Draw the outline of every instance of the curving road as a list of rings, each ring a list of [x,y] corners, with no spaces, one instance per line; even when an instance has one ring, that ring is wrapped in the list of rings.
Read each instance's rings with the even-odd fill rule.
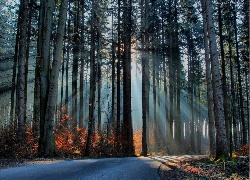
[[[4,169],[0,170],[0,180],[100,180],[160,180],[158,173],[158,169],[162,162],[145,157],[130,157],[128,158],[116,158],[94,159],[73,160],[67,161],[56,162],[49,164],[29,165],[20,167]]]

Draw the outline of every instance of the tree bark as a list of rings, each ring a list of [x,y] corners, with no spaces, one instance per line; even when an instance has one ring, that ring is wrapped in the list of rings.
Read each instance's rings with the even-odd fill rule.
[[[149,119],[149,87],[150,89],[149,82],[149,44],[148,21],[148,16],[149,12],[148,5],[149,4],[148,0],[144,0],[146,1],[144,2],[142,1],[142,7],[144,3],[145,3],[145,6],[144,11],[142,17],[142,28],[143,32],[141,41],[142,41],[142,89],[142,119],[143,123],[142,130],[142,154],[143,156],[147,156],[148,149],[147,140],[148,142],[147,135],[147,131]]]
[[[46,143],[44,139],[45,133],[45,119],[48,96],[49,77],[50,77],[49,73],[50,65],[50,43],[52,28],[52,21],[55,3],[54,0],[46,0],[42,1],[40,6],[41,6],[39,17],[40,23],[39,33],[39,37],[41,37],[40,42],[38,42],[38,50],[40,54],[37,54],[39,63],[38,65],[40,88],[40,128],[39,147],[39,155],[44,156],[45,154],[45,150],[44,148]]]
[[[78,69],[79,51],[79,44],[80,40],[79,33],[79,11],[79,1],[77,0],[75,1],[74,2],[74,23],[73,42],[73,60],[72,79],[72,124],[73,132],[76,133],[77,124],[78,116],[77,100],[78,98]]]
[[[236,11],[236,7],[237,6],[233,5],[233,9],[234,25],[235,44],[236,46],[236,59],[235,59],[237,70],[238,84],[239,90],[238,88],[239,93],[240,111],[240,116],[242,127],[242,137],[243,135],[242,141],[243,145],[246,145],[248,142],[248,129],[249,121],[246,120],[244,112],[243,101],[242,85],[241,70],[241,65],[239,55],[238,35],[237,20]]]
[[[18,17],[17,31],[16,38],[15,46],[14,61],[12,70],[13,72],[12,78],[11,99],[10,116],[10,123],[12,127],[13,125],[13,129],[16,129],[16,122],[15,108],[15,96],[16,86],[16,82],[17,76],[16,78],[17,70],[18,59],[19,43],[19,38],[20,30],[19,26],[20,26],[19,20],[20,22],[20,17]]]
[[[226,158],[228,157],[228,148],[227,137],[225,127],[225,121],[223,101],[223,95],[222,88],[221,77],[219,69],[218,54],[217,48],[215,31],[214,27],[213,12],[212,7],[213,9],[213,4],[211,0],[206,0],[208,1],[204,2],[206,9],[207,22],[208,26],[207,25],[209,44],[210,49],[211,65],[212,81],[213,87],[214,105],[214,109],[216,124],[216,158],[223,156]]]
[[[84,24],[85,14],[84,16],[85,10],[84,12],[85,1],[82,1],[82,7],[81,5],[82,11],[82,15],[81,34],[81,48],[80,53],[81,51],[80,58],[81,63],[80,66],[80,98],[80,102],[79,123],[79,128],[83,128],[84,114],[83,115],[84,105],[84,63],[84,57],[85,49],[84,44],[85,46],[84,34],[85,28]]]
[[[123,14],[124,18],[124,33],[125,31],[124,37],[124,41],[123,70],[123,90],[124,94],[123,103],[123,133],[123,140],[124,138],[123,145],[123,155],[126,156],[130,156],[134,154],[133,137],[132,121],[131,108],[131,37],[132,31],[131,33],[132,18],[131,20],[132,12],[132,0],[124,0],[123,6],[124,5],[125,6]]]
[[[20,32],[19,43],[18,66],[18,70],[17,83],[18,81],[17,88],[18,86],[17,93],[17,101],[18,103],[16,108],[17,108],[18,128],[18,138],[21,144],[24,139],[25,135],[25,113],[26,109],[25,98],[25,67],[26,57],[27,45],[28,41],[27,39],[28,17],[28,0],[21,0],[20,3],[20,8],[19,12],[20,20],[19,28]]]
[[[64,35],[66,18],[67,10],[67,6],[68,0],[62,0],[61,3],[59,15],[58,30],[58,31],[56,35],[56,40],[54,49],[53,60],[52,69],[50,79],[48,99],[46,112],[45,119],[45,123],[44,128],[45,126],[44,139],[44,152],[45,156],[53,156],[54,154],[54,150],[55,146],[54,141],[54,122],[56,110],[58,91],[58,80],[60,67],[61,63],[61,59],[63,43],[63,39]]]
[[[228,139],[228,142],[230,142],[229,135],[230,137],[230,126],[228,114],[227,109],[226,107],[228,106],[227,93],[227,89],[226,78],[227,80],[226,73],[226,67],[224,55],[224,48],[223,44],[224,38],[222,32],[223,25],[222,23],[221,6],[221,1],[219,1],[218,4],[218,22],[219,28],[220,46],[221,63],[222,81],[222,86],[224,102],[224,109],[225,119],[226,131]],[[227,146],[230,147],[230,146],[231,145]]]
[[[120,105],[121,107],[121,96],[120,89],[121,91],[120,84],[121,86],[120,80],[121,66],[121,57],[122,59],[121,50],[121,0],[118,0],[118,25],[117,29],[118,33],[117,35],[118,37],[117,52],[118,56],[117,67],[117,114],[116,131],[116,138],[115,142],[116,144],[117,154],[119,154],[118,151],[120,150],[120,146],[121,142],[120,143],[121,129],[121,123],[120,118],[121,114],[120,110],[121,111]]]
[[[95,95],[96,83],[95,85],[96,79],[96,75],[95,56],[95,36],[96,26],[95,22],[96,14],[95,10],[96,4],[95,0],[92,0],[91,20],[91,36],[90,62],[90,88],[89,103],[89,107],[88,126],[88,131],[86,144],[85,155],[87,158],[90,154],[90,151],[91,141],[94,125],[94,111],[95,99]]]

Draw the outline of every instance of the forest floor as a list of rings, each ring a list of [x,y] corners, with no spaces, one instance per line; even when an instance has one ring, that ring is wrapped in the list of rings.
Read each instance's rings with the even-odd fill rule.
[[[180,156],[173,158],[165,158],[159,170],[159,173],[162,179],[166,180],[171,179],[176,179],[174,180],[183,179],[211,179],[244,180],[249,179],[249,157],[242,157],[234,158],[230,161],[224,162],[220,160],[216,161],[211,160],[204,156]],[[165,157],[171,157],[170,155]]]

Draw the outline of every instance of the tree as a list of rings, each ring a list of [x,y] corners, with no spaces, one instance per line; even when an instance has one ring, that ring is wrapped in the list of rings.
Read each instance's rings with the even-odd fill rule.
[[[54,152],[54,138],[53,134],[54,128],[53,128],[57,102],[58,86],[58,80],[60,67],[61,63],[63,42],[65,27],[66,18],[67,10],[68,0],[62,0],[61,3],[59,15],[58,30],[56,36],[56,40],[54,50],[52,67],[51,76],[50,74],[48,97],[47,106],[44,125],[45,130],[44,135],[44,152],[45,156],[53,156]]]
[[[87,141],[86,143],[85,156],[87,156],[87,158],[90,154],[90,149],[91,141],[94,125],[94,111],[95,99],[95,95],[96,83],[95,85],[96,79],[96,74],[95,49],[95,44],[96,40],[95,38],[96,24],[96,13],[95,9],[97,5],[96,4],[95,0],[92,0],[91,20],[91,38],[90,62],[90,87],[89,106],[88,127]]]
[[[215,32],[213,22],[213,10],[212,12],[213,5],[212,1],[208,0],[209,1],[202,1],[202,5],[205,6],[206,11],[205,12],[207,20],[207,28],[205,31],[209,32],[208,33],[209,44],[211,61],[211,69],[213,86],[214,108],[216,132],[216,158],[220,158],[218,157],[223,156],[226,158],[228,157],[228,146],[226,133],[225,126],[225,120],[223,102],[223,96],[222,89],[221,78],[219,70],[218,55],[216,40]]]
[[[74,130],[75,131],[76,131],[78,118],[77,119],[78,113],[77,103],[78,91],[78,69],[79,51],[80,36],[79,27],[79,1],[77,0],[78,1],[74,1],[74,11],[73,9],[74,17],[74,21],[73,40],[73,60],[72,79],[72,119],[72,126]]]
[[[245,117],[243,103],[243,98],[241,74],[241,66],[239,54],[239,50],[238,35],[237,20],[236,13],[236,7],[237,6],[233,5],[233,17],[234,31],[236,54],[236,58],[235,58],[237,69],[238,87],[239,96],[240,110],[240,116],[242,127],[242,139],[243,145],[247,144],[248,142],[248,123]]]
[[[26,54],[28,42],[27,40],[28,18],[28,1],[26,0],[21,0],[20,3],[20,11],[19,9],[20,15],[19,13],[20,19],[19,28],[20,32],[19,43],[18,67],[17,90],[17,104],[16,108],[17,108],[18,128],[18,135],[20,142],[24,138],[25,132],[25,113],[26,109],[25,104],[26,106],[25,99],[25,70]]]
[[[124,28],[124,32],[125,32],[123,40],[124,45],[123,64],[123,90],[124,94],[123,103],[123,129],[122,127],[123,133],[123,154],[126,156],[130,156],[134,154],[133,137],[132,121],[131,108],[131,40],[132,30],[131,32],[132,21],[131,16],[132,18],[132,0],[123,0],[123,4],[125,7],[123,12]]]
[[[208,115],[209,131],[210,149],[210,157],[214,157],[216,154],[216,148],[215,127],[214,112],[213,93],[211,75],[211,65],[209,59],[209,52],[208,37],[206,29],[207,29],[207,21],[205,11],[205,7],[206,6],[202,5],[203,27],[204,31],[204,39],[205,57],[206,73],[207,89]],[[202,1],[201,3],[203,3]]]
[[[81,48],[80,53],[81,51],[80,58],[81,62],[80,67],[80,99],[80,105],[79,123],[79,127],[82,128],[83,128],[83,122],[84,118],[83,114],[84,104],[83,105],[84,101],[83,99],[84,97],[84,66],[84,59],[85,47],[84,49],[85,41],[84,37],[85,38],[84,34],[85,28],[84,20],[85,20],[84,14],[85,12],[84,8],[85,4],[85,1],[82,1],[82,7],[81,5],[82,13],[82,17],[81,15],[82,20],[81,29]]]
[[[37,75],[40,83],[37,87],[40,87],[39,96],[38,94],[40,105],[39,104],[40,114],[40,126],[39,147],[39,153],[41,156],[45,155],[45,143],[44,139],[45,133],[45,121],[46,109],[48,96],[48,83],[50,64],[50,43],[52,28],[52,20],[54,9],[54,0],[45,0],[41,2],[39,16],[39,28],[37,46],[37,70],[39,74]]]
[[[141,36],[142,50],[142,55],[141,53],[142,59],[142,118],[143,122],[142,133],[142,154],[143,156],[147,156],[148,148],[147,141],[148,141],[147,137],[148,132],[147,132],[149,120],[149,87],[150,89],[149,82],[149,31],[148,27],[149,25],[149,4],[148,0],[144,0],[146,1],[142,1],[141,6],[145,6],[146,7],[142,10],[142,17],[141,22],[142,20],[142,29],[143,31]]]
[[[229,140],[230,132],[229,134],[230,124],[227,109],[226,107],[228,106],[227,93],[227,89],[226,78],[227,80],[225,66],[224,48],[223,43],[224,45],[224,36],[222,34],[222,30],[223,26],[222,22],[221,5],[221,1],[218,1],[218,19],[219,31],[220,43],[219,41],[220,49],[221,60],[222,78],[222,83],[224,103],[224,110],[225,120],[226,130],[227,136],[229,141],[227,142],[231,141]]]
[[[121,129],[121,123],[120,119],[121,113],[121,87],[121,75],[120,77],[121,71],[121,61],[122,57],[121,46],[121,0],[118,0],[118,12],[117,16],[118,20],[117,31],[118,40],[117,45],[117,81],[117,114],[116,131],[116,149],[120,149],[120,143],[121,137],[120,139]]]

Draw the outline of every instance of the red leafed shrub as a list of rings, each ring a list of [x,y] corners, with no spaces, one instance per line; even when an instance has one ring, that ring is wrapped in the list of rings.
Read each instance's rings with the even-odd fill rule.
[[[71,119],[66,113],[63,118],[62,118],[57,126],[56,125],[55,132],[55,140],[56,150],[58,154],[58,155],[63,156],[80,155],[84,154],[85,148],[85,144],[87,135],[87,131],[83,128],[77,128],[77,130],[75,132],[70,129],[69,124]]]
[[[24,136],[21,141],[18,137],[17,131],[12,129],[4,129],[0,134],[0,158],[31,158],[37,155],[38,145],[37,138],[34,138],[33,132],[31,127],[26,127],[26,131]]]
[[[241,155],[244,156],[249,156],[249,146],[247,143],[245,146],[244,144],[240,150]]]

